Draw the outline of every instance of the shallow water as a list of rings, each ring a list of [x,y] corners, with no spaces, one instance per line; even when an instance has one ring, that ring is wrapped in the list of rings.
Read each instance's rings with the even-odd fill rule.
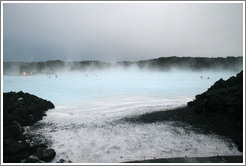
[[[114,69],[108,70],[85,72],[73,72],[57,73],[57,77],[53,75],[13,76],[3,76],[3,92],[22,90],[53,102],[56,108],[47,112],[47,116],[33,127],[31,131],[38,135],[40,134],[46,137],[51,147],[56,150],[57,155],[53,162],[62,159],[69,160],[80,163],[87,162],[87,163],[94,162],[98,163],[111,162],[122,162],[132,160],[138,160],[169,157],[196,157],[220,155],[236,155],[241,154],[237,149],[233,143],[221,139],[214,135],[202,135],[173,126],[172,123],[134,124],[125,123],[118,120],[126,116],[137,115],[158,110],[163,110],[182,106],[193,99],[195,95],[204,92],[216,81],[221,78],[226,79],[237,73],[226,71],[219,71],[215,72],[211,71],[196,72],[182,71],[161,72],[155,71],[143,71],[135,69]]]

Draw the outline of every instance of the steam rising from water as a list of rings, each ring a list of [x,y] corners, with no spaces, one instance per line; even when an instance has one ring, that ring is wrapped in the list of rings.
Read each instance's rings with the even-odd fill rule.
[[[33,127],[31,131],[38,135],[40,134],[46,137],[51,147],[56,150],[57,155],[53,162],[62,158],[74,162],[121,162],[125,161],[169,157],[228,155],[236,155],[241,154],[237,149],[234,144],[221,139],[213,135],[202,135],[173,126],[172,123],[162,123],[146,124],[142,125],[119,122],[120,119],[126,116],[136,115],[158,110],[163,110],[178,107],[184,105],[189,101],[193,99],[195,95],[203,92],[220,78],[227,79],[231,76],[237,74],[230,71],[219,71],[215,72],[211,71],[195,72],[174,70],[169,72],[161,71],[142,71],[134,69],[116,69],[112,70],[99,70],[79,72],[73,72],[59,73],[55,75],[11,76],[4,76],[3,84],[4,92],[13,91],[24,91],[52,101],[55,104],[56,108],[47,112],[47,116]]]
[[[131,69],[113,68],[106,70],[99,70],[75,72],[66,72],[54,74],[40,74],[29,76],[18,75],[12,76],[4,75],[3,90],[4,92],[13,91],[24,91],[52,101],[55,105],[80,104],[92,100],[115,97],[124,96],[128,97],[133,96],[142,97],[146,96],[151,97],[173,98],[182,97],[194,97],[196,94],[204,92],[208,88],[216,81],[221,78],[226,79],[236,74],[230,71],[220,71],[212,72],[214,71],[195,72],[175,70],[170,72],[141,70],[132,68]]]

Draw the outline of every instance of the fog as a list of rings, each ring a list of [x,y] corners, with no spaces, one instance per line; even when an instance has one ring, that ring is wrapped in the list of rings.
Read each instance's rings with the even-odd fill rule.
[[[55,60],[59,59],[64,61],[97,60],[112,62],[126,60],[133,61],[164,56],[220,57],[231,56],[243,56],[243,3],[154,3],[102,3],[38,3],[10,3],[4,2],[3,7],[3,61],[16,61],[25,62]]]
[[[226,79],[237,73],[234,71],[215,71],[208,70],[202,71],[183,71],[174,69],[170,71],[142,70],[138,68],[111,68],[106,70],[102,70],[63,72],[52,74],[20,75],[3,75],[3,91],[5,92],[21,90],[51,101],[55,104],[55,109],[47,111],[47,116],[30,128],[25,128],[35,135],[34,143],[42,143],[46,141],[50,147],[54,148],[57,153],[56,158],[51,162],[55,162],[61,159],[70,160],[77,163],[90,162],[121,162],[133,160],[138,160],[171,157],[198,157],[222,155],[237,155],[241,154],[230,140],[225,140],[215,135],[207,135],[199,134],[189,130],[173,126],[172,122],[147,124],[133,124],[121,121],[119,120],[127,116],[139,115],[148,112],[170,109],[186,105],[186,103],[194,99],[195,95],[203,92],[209,88],[214,82],[221,78]]]
[[[178,57],[174,56],[170,57],[161,57],[154,59],[150,59],[138,61],[121,61],[112,63],[93,60],[94,61],[64,61],[58,60],[54,61],[34,62],[3,62],[3,75],[17,75],[22,74],[26,75],[45,74],[52,74],[71,71],[83,72],[87,71],[110,70],[120,69],[125,70],[134,69],[146,71],[150,71],[157,70],[162,72],[165,71],[169,71],[174,69],[178,70],[195,71],[211,70],[212,71],[229,71],[240,72],[243,67],[243,57],[219,57],[215,58],[201,57]]]

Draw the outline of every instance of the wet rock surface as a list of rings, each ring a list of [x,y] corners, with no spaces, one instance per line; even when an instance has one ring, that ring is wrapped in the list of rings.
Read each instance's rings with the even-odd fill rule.
[[[188,125],[192,126],[192,130],[194,130],[199,133],[208,134],[214,133],[226,138],[230,139],[238,146],[238,150],[242,152],[243,150],[243,70],[241,72],[225,81],[221,79],[219,80],[205,92],[199,95],[197,95],[195,100],[188,103],[186,107],[178,108],[173,110],[159,111],[145,114],[138,116],[124,118],[123,120],[132,123],[149,123],[170,121],[175,122],[174,124],[178,126],[186,128]]]
[[[17,93],[15,92],[4,93],[3,96],[3,163],[36,162],[44,162],[42,161],[48,162],[52,160],[55,156],[55,152],[53,149],[49,149],[44,145],[33,145],[27,141],[27,137],[24,133],[25,129],[22,127],[32,125],[39,120],[41,120],[47,110],[54,108],[54,105],[49,101],[39,98],[36,96],[26,93],[20,92]],[[37,155],[37,150],[42,146],[42,155],[40,156]]]

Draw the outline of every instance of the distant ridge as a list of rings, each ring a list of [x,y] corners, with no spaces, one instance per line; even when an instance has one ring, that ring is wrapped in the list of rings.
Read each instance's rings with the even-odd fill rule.
[[[19,74],[23,72],[40,73],[54,73],[60,71],[67,70],[76,71],[74,70],[80,71],[94,69],[106,69],[110,67],[131,67],[136,66],[142,69],[167,70],[174,68],[178,69],[195,70],[213,69],[214,70],[220,69],[238,71],[242,70],[243,66],[243,57],[218,57],[214,58],[202,57],[177,57],[174,56],[170,57],[160,57],[160,58],[144,60],[131,62],[129,61],[120,61],[116,63],[112,64],[113,63],[102,62],[97,60],[83,61],[74,61],[70,62],[58,60],[41,62],[3,62],[3,74]]]
[[[211,58],[207,57],[179,57],[174,56],[170,57],[161,57],[154,59],[143,60],[135,62],[126,62],[128,61],[121,62],[117,62],[119,63],[128,66],[131,64],[136,64],[141,68],[145,67],[159,69],[166,70],[174,67],[175,68],[190,69],[194,70],[209,69],[215,69],[222,68],[228,70],[235,70],[240,71],[239,68],[242,69],[243,65],[243,57],[235,57],[229,56],[224,58],[224,57]]]

